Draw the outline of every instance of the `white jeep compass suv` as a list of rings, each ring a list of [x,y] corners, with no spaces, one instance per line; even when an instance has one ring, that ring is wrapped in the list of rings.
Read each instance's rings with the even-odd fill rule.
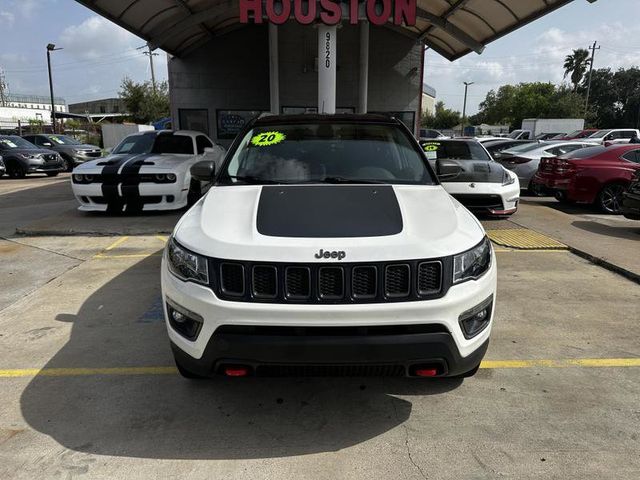
[[[178,369],[185,377],[225,376],[384,375],[424,377],[467,376],[475,374],[487,349],[495,305],[496,283],[496,257],[481,225],[469,211],[443,189],[411,132],[399,121],[375,115],[265,116],[248,125],[237,137],[218,173],[212,161],[201,161],[191,168],[194,179],[215,181],[210,191],[181,218],[168,243],[162,262],[162,294],[168,332]],[[442,177],[459,174],[459,166],[445,162],[438,166]]]

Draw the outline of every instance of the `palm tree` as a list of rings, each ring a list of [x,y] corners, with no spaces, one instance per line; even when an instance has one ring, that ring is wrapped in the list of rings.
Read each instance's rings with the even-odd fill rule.
[[[585,75],[590,62],[588,49],[574,49],[572,54],[566,56],[564,66],[565,73],[563,78],[566,78],[569,74],[573,87],[573,91],[576,92],[578,87]]]

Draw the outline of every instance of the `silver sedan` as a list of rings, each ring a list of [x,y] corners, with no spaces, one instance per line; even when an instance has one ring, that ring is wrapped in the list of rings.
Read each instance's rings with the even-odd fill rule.
[[[548,141],[550,142],[531,143],[519,145],[510,149],[503,151],[501,158],[496,160],[506,168],[514,172],[518,177],[520,184],[522,190],[531,189],[531,181],[537,170],[540,162],[542,158],[552,158],[583,148],[589,147],[594,145],[594,143],[573,141],[559,142]]]

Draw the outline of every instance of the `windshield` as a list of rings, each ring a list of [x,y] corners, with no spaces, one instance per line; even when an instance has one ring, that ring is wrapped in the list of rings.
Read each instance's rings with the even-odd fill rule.
[[[370,124],[348,124],[311,123],[307,124],[283,125],[253,128],[243,137],[233,156],[219,178],[220,184],[241,183],[379,183],[432,184],[433,180],[422,156],[399,127],[390,125]]]
[[[112,151],[113,154],[142,154],[151,152],[152,147],[155,139],[155,135],[145,134],[138,135],[131,135],[127,137],[118,145]]]
[[[594,133],[589,137],[587,138],[603,138],[612,130],[600,130]]]
[[[457,160],[494,161],[483,147],[477,141],[431,141],[421,143],[426,155],[429,160],[437,160],[442,159]]]
[[[154,143],[151,151],[155,154],[175,154],[194,155],[194,147],[192,138],[190,136],[169,134],[164,133],[157,136]]]
[[[507,138],[515,139],[524,131],[520,130],[515,130],[510,134],[509,134]]]
[[[65,135],[50,135],[46,137],[54,143],[60,145],[80,145],[81,143],[72,137]]]
[[[18,136],[2,136],[0,139],[0,148],[5,149],[38,149],[39,147]]]

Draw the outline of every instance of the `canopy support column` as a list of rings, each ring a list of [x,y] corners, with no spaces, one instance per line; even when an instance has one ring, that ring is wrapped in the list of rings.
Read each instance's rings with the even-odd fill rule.
[[[326,114],[334,114],[336,107],[336,41],[337,27],[334,25],[328,25],[320,24],[318,27],[318,112]]]
[[[272,114],[280,114],[279,83],[279,60],[278,37],[278,26],[270,22],[268,27],[269,45],[269,69],[270,91],[270,110]]]
[[[358,113],[364,114],[367,113],[368,107],[368,84],[369,62],[369,22],[365,20],[360,22],[360,35],[359,68],[359,88]]]

